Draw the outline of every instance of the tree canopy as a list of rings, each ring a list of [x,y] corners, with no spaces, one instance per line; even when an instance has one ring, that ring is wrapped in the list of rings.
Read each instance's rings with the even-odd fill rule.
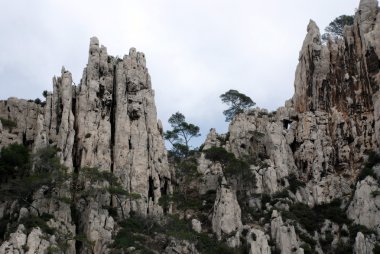
[[[192,138],[200,136],[200,128],[193,124],[186,122],[185,116],[181,112],[177,112],[171,116],[168,121],[173,129],[169,130],[164,133],[164,138],[170,142],[173,146],[172,153],[177,156],[182,157],[187,155],[190,150],[190,146],[189,143]]]
[[[244,112],[244,110],[248,109],[256,105],[256,103],[252,101],[252,99],[244,94],[241,93],[236,90],[231,89],[220,96],[221,99],[223,103],[226,103],[229,107],[228,109],[223,111],[223,113],[226,117],[226,121],[228,122],[232,120],[237,114]]]
[[[353,25],[354,21],[354,16],[350,15],[341,15],[333,20],[325,29],[325,33],[326,31],[327,35],[331,35],[334,37],[341,37],[343,36],[344,26],[349,25]],[[326,34],[325,34],[322,36],[326,38]]]
[[[3,148],[0,153],[0,174],[1,178],[0,183],[3,179],[6,182],[9,177],[13,178],[23,176],[29,167],[30,157],[28,149],[24,146],[20,144],[15,143]]]

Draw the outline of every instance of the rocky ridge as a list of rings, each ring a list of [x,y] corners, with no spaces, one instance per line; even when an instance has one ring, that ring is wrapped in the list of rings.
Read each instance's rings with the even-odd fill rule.
[[[22,143],[35,151],[48,146],[56,146],[61,163],[66,166],[69,172],[78,173],[84,168],[96,168],[100,171],[111,172],[128,192],[137,194],[142,198],[136,199],[125,199],[120,206],[124,213],[134,212],[143,216],[158,216],[164,213],[163,208],[157,203],[160,197],[171,193],[171,174],[163,141],[161,124],[157,119],[154,101],[154,93],[146,66],[144,54],[136,51],[133,47],[123,59],[108,56],[106,47],[100,46],[97,38],[91,38],[88,63],[78,87],[73,84],[71,73],[63,68],[60,77],[53,77],[53,92],[47,92],[45,105],[39,105],[33,102],[15,98],[0,102],[0,117],[18,123],[15,128],[0,128],[1,138],[0,147],[4,147],[11,143]],[[116,202],[110,196],[101,194],[85,206],[81,204],[77,208],[82,215],[77,225],[73,225],[70,208],[64,208],[65,204],[59,203],[59,214],[50,209],[50,199],[36,204],[43,211],[54,215],[56,221],[74,228],[70,232],[75,235],[75,228],[83,233],[91,242],[95,242],[95,253],[105,253],[104,244],[109,243],[115,229],[113,219],[107,210],[100,208],[105,205],[110,206]],[[18,213],[3,208],[4,213]]]

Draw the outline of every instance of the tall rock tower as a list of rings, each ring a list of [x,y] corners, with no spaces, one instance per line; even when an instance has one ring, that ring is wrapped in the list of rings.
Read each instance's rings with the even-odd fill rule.
[[[171,192],[171,177],[162,135],[162,127],[157,118],[154,96],[144,54],[133,49],[122,59],[107,55],[107,48],[99,45],[99,40],[94,37],[90,42],[88,63],[83,72],[83,76],[78,87],[73,84],[71,73],[62,67],[61,77],[53,77],[53,92],[47,94],[46,103],[43,107],[32,102],[13,98],[0,102],[0,117],[17,121],[17,127],[12,129],[1,128],[2,133],[0,147],[13,142],[23,143],[37,150],[48,145],[57,146],[62,163],[72,172],[78,172],[85,167],[94,167],[102,171],[109,171],[118,177],[124,188],[130,192],[139,194],[141,198],[131,202],[124,202],[125,210],[137,212],[142,215],[158,215],[163,213],[163,209],[158,205],[158,201],[161,196]]]

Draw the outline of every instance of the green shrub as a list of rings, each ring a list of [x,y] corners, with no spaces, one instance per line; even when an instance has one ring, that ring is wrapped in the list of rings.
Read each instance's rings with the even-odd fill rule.
[[[28,149],[24,146],[20,144],[15,143],[9,145],[1,150],[0,155],[0,174],[1,178],[0,183],[4,179],[5,182],[10,177],[15,178],[24,176],[27,172],[29,166],[30,156]]]
[[[373,250],[373,254],[380,254],[380,245],[376,244]]]
[[[263,193],[261,196],[261,204],[263,208],[264,208],[267,203],[270,203],[271,200],[271,196],[267,194]]]
[[[366,163],[365,166],[371,168],[377,164],[379,164],[380,162],[380,154],[379,154],[374,151],[369,151],[368,154],[368,158]]]
[[[272,198],[275,199],[281,199],[288,198],[289,196],[288,190],[287,189],[283,189],[285,190],[279,191],[277,192],[272,195]]]
[[[360,181],[364,180],[367,176],[371,176],[375,178],[376,178],[376,176],[372,168],[370,167],[365,166],[360,172],[357,178],[358,181]]]
[[[348,219],[346,213],[340,208],[341,206],[341,200],[339,199],[335,199],[329,203],[318,205],[314,207],[314,211],[318,214],[320,218],[318,221],[323,222],[324,219],[328,219],[340,225],[346,224],[350,224],[351,221]]]
[[[314,254],[315,252],[309,244],[304,243],[300,245],[301,249],[302,247],[304,251],[304,254]]]
[[[46,215],[44,217],[32,216],[27,217],[22,219],[19,224],[23,224],[29,233],[31,232],[33,228],[39,227],[43,233],[51,234],[51,235],[55,233],[55,230],[49,226],[48,226],[46,222],[49,220],[50,216]]]
[[[378,190],[374,191],[372,191],[371,194],[371,196],[375,198],[376,196],[380,195],[380,191]]]
[[[0,242],[3,238],[4,240],[5,235],[7,232],[7,227],[10,222],[10,220],[9,216],[4,216],[4,217],[0,219]]]
[[[344,241],[339,241],[339,242],[335,250],[335,253],[338,254],[352,254],[353,252],[352,250],[353,248],[348,241],[348,243],[342,242]]]
[[[236,186],[238,190],[244,189],[244,187],[253,187],[256,183],[256,176],[251,170],[249,165],[246,161],[242,160],[236,158],[234,154],[227,151],[221,147],[213,147],[203,151],[205,154],[205,158],[214,162],[219,162],[222,166],[223,171],[225,176],[230,184],[236,180]]]
[[[380,163],[380,155],[377,153],[373,151],[369,151],[368,153],[367,151],[368,157],[366,163],[365,162],[364,167],[359,174],[357,178],[358,181],[364,180],[367,176],[371,176],[376,179],[377,179],[377,177],[373,170],[373,166]]]
[[[297,203],[295,204],[290,206],[289,212],[284,214],[289,218],[298,221],[307,231],[312,232],[313,232],[318,228],[319,224],[319,219],[316,213],[307,205],[301,203]]]
[[[289,189],[294,193],[296,193],[297,189],[301,187],[305,187],[306,185],[305,183],[299,180],[295,174],[290,174],[288,177],[289,185]]]
[[[303,242],[304,242],[312,248],[314,249],[315,245],[316,247],[317,242],[311,237],[307,234],[301,231],[296,228],[296,232],[297,234]]]
[[[7,119],[0,117],[0,120],[2,124],[2,126],[10,130],[11,132],[12,130],[12,129],[17,127],[17,123],[9,119]]]
[[[354,242],[358,232],[360,232],[366,235],[376,234],[374,230],[369,229],[365,226],[357,224],[351,224],[349,225],[350,239],[353,244]]]

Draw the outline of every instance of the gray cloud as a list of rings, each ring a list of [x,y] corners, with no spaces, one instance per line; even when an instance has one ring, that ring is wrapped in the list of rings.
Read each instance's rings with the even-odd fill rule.
[[[183,112],[189,121],[201,126],[202,134],[206,134],[211,127],[217,127],[218,131],[224,132],[227,128],[222,112],[224,108],[219,99],[219,95],[231,88],[236,89],[248,95],[257,102],[257,106],[274,110],[292,96],[294,74],[299,52],[310,17],[315,20],[322,29],[333,19],[342,14],[354,14],[354,9],[359,5],[359,0],[294,0],[290,1],[272,0],[263,1],[243,0],[238,1],[222,0],[196,0],[188,1],[166,0],[159,1],[145,0],[115,0],[109,1],[91,0],[54,0],[16,0],[0,2],[0,29],[2,36],[0,43],[0,99],[5,99],[11,96],[30,99],[40,97],[43,90],[51,90],[51,79],[53,75],[59,75],[62,64],[72,72],[75,82],[79,83],[83,68],[86,64],[89,38],[96,35],[107,48],[110,54],[123,56],[132,46],[146,54],[156,96],[158,115],[167,128],[166,121],[171,114],[177,111]],[[204,139],[204,135],[198,142]]]

